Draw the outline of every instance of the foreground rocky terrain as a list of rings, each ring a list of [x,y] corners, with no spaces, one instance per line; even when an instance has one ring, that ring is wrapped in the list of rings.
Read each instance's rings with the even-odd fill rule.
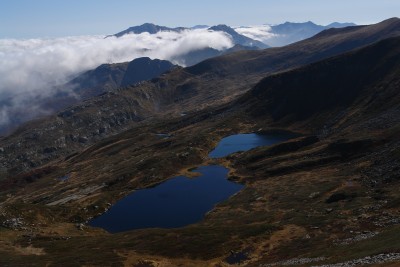
[[[400,172],[400,113],[398,109],[400,101],[400,19],[392,19],[376,25],[328,30],[310,39],[284,48],[239,53],[208,60],[189,68],[174,70],[150,82],[104,94],[61,112],[55,117],[25,125],[12,135],[1,140],[2,177],[0,181],[0,233],[0,264],[7,266],[290,266],[393,266],[399,264],[400,238],[399,182]],[[155,185],[173,176],[188,173],[190,169],[201,164],[219,164],[230,168],[229,179],[245,184],[244,189],[216,207],[199,223],[176,229],[145,229],[112,234],[85,224],[92,217],[103,213],[114,203],[134,190]],[[269,133],[279,131],[297,132],[301,136],[271,147],[261,147],[219,159],[209,159],[207,155],[221,138],[233,133],[248,132]],[[168,138],[159,138],[160,133],[168,133]]]

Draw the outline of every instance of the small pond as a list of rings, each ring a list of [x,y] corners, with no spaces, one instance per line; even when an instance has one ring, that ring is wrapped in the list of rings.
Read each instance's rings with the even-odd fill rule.
[[[190,178],[183,176],[174,177],[154,187],[135,191],[119,201],[114,205],[104,214],[91,220],[88,224],[95,227],[100,227],[112,233],[121,232],[135,229],[152,228],[174,228],[181,227],[201,221],[204,217],[206,213],[213,209],[215,205],[227,199],[234,194],[242,189],[243,185],[227,180],[227,175],[229,170],[224,167],[215,165],[199,167],[193,171],[202,174],[194,178]],[[225,137],[209,155],[212,158],[220,158],[239,151],[246,151],[259,146],[271,145],[285,141],[293,137],[287,134],[280,134],[262,135],[251,133],[249,134],[239,134]]]
[[[286,133],[270,134],[263,135],[254,133],[249,133],[247,134],[238,134],[229,136],[224,138],[220,141],[215,149],[209,153],[209,158],[219,158],[224,157],[236,152],[243,151],[247,151],[254,148],[261,146],[268,146],[282,142],[294,137],[294,135]]]

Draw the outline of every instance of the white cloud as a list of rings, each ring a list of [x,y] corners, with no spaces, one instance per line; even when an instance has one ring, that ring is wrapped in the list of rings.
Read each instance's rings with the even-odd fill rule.
[[[204,29],[188,30],[179,33],[173,32],[162,32],[152,35],[147,33],[126,35],[120,38],[99,36],[80,36],[50,39],[29,39],[25,40],[9,39],[0,39],[0,126],[6,124],[9,120],[11,110],[24,109],[23,104],[30,103],[31,99],[43,98],[54,95],[54,86],[63,84],[76,75],[83,71],[94,68],[104,63],[113,63],[130,61],[136,58],[145,56],[155,58],[169,60],[194,50],[209,47],[220,50],[234,46],[229,35],[221,32],[215,32]],[[42,110],[34,111],[40,113],[47,112]]]
[[[236,27],[235,30],[239,33],[247,37],[266,43],[270,39],[276,36],[276,35],[271,32],[271,27],[267,25],[260,25],[258,26],[240,27]]]

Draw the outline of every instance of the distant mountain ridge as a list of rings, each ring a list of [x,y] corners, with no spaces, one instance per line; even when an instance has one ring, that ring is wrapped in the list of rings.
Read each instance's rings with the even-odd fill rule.
[[[140,34],[144,33],[155,34],[159,32],[176,32],[178,33],[186,30],[207,29],[214,31],[224,32],[230,35],[235,45],[239,45],[247,47],[256,47],[263,49],[270,47],[282,46],[306,39],[315,35],[324,30],[332,28],[342,28],[351,26],[355,26],[357,24],[345,22],[347,23],[334,22],[325,26],[317,24],[311,21],[299,23],[295,22],[287,22],[275,25],[271,25],[271,37],[264,41],[256,40],[248,35],[244,35],[236,31],[235,28],[222,24],[213,26],[201,25],[197,25],[189,28],[187,27],[177,27],[173,28],[164,26],[157,25],[152,23],[145,23],[141,25],[131,27],[125,30],[110,36],[121,37],[127,34]]]
[[[340,28],[352,26],[357,26],[357,24],[353,23],[347,23],[349,22],[345,23],[334,22],[330,24],[329,23],[326,27],[325,25],[325,28]]]
[[[205,25],[197,25],[191,28],[180,27],[172,28],[157,25],[150,23],[146,23],[139,26],[134,26],[129,28],[114,35],[116,37],[121,37],[127,34],[140,34],[144,33],[155,34],[159,32],[180,32],[185,30],[208,29],[209,31],[224,32],[230,36],[234,45],[233,47],[221,50],[215,49],[211,47],[206,47],[190,51],[184,54],[177,55],[170,59],[174,63],[184,66],[192,66],[204,60],[229,53],[233,51],[263,49],[270,47],[263,43],[240,34],[230,27],[222,24],[220,25],[210,27]]]
[[[188,28],[182,27],[170,28],[165,26],[161,26],[150,23],[145,23],[139,26],[134,26],[127,29],[116,34],[113,35],[117,37],[122,37],[123,35],[130,34],[139,34],[144,33],[146,32],[151,34],[155,34],[161,31],[167,31],[180,32],[187,29]]]
[[[286,22],[282,24],[275,25],[271,25],[272,33],[281,34],[289,34],[299,30],[306,31],[320,31],[331,28],[342,28],[352,26],[357,26],[356,24],[352,23],[344,23],[334,22],[329,24],[325,26],[316,24],[311,21],[299,23],[293,22]]]
[[[271,33],[274,34],[266,43],[271,46],[282,46],[309,38],[327,29],[334,28],[342,28],[352,26],[357,26],[353,23],[344,23],[334,22],[326,26],[319,25],[310,21],[302,23],[286,22],[282,24],[274,25],[271,26]]]
[[[121,37],[127,34],[140,34],[144,33],[155,34],[159,32],[167,31],[174,32],[180,32],[185,30],[206,29],[213,31],[225,32],[231,36],[233,41],[235,45],[239,45],[249,47],[267,48],[268,45],[240,34],[230,27],[222,24],[210,27],[203,25],[197,25],[191,28],[181,27],[171,28],[163,26],[156,25],[151,23],[146,23],[139,26],[134,26],[127,29],[118,33],[113,35],[113,36],[117,37]]]

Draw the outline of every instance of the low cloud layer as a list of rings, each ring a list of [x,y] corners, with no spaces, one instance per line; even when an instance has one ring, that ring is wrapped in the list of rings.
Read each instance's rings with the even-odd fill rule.
[[[268,44],[268,40],[274,37],[276,37],[276,35],[271,32],[271,27],[267,25],[261,25],[259,26],[239,27],[235,28],[235,32],[236,31],[241,34],[252,39],[260,41]]]
[[[49,39],[30,39],[26,40],[6,39],[0,39],[0,126],[10,123],[13,119],[14,114],[25,112],[32,114],[45,114],[49,112],[33,104],[37,100],[55,95],[54,86],[63,84],[81,72],[94,68],[104,63],[114,63],[130,61],[136,58],[145,56],[155,58],[169,60],[194,50],[209,47],[220,50],[234,46],[228,34],[220,32],[214,32],[202,29],[184,31],[179,33],[173,32],[161,32],[152,35],[147,33],[126,35],[120,38],[99,36],[84,36]]]

